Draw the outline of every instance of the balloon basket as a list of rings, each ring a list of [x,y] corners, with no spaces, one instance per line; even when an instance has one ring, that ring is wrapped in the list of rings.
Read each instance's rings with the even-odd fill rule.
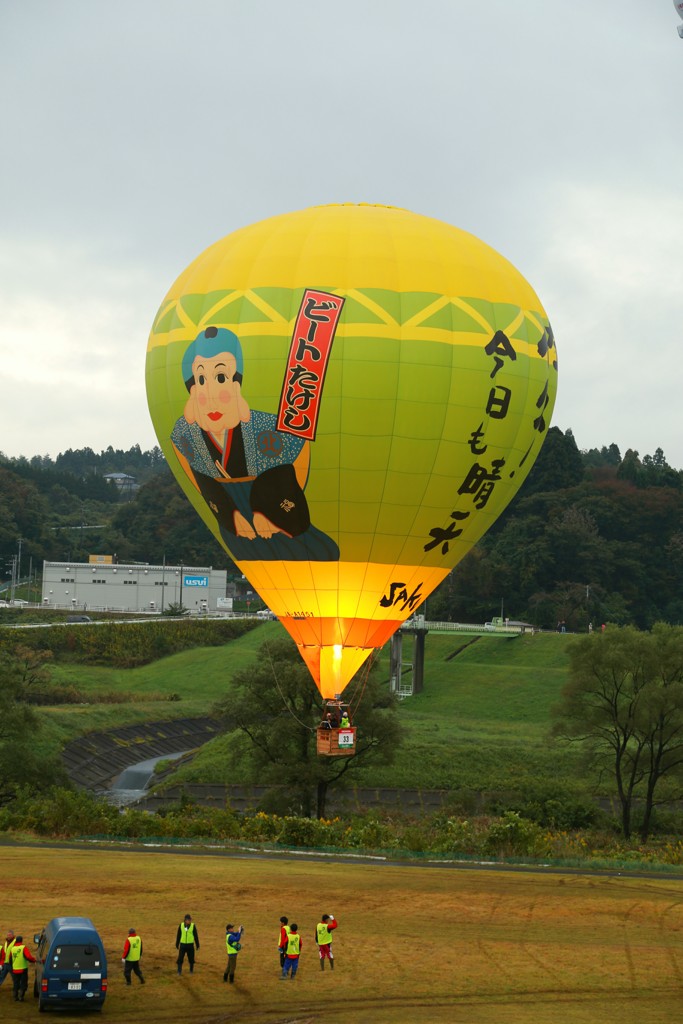
[[[355,727],[343,728],[326,728],[320,727],[317,731],[317,755],[322,756],[350,756],[354,754],[356,749],[356,731]]]

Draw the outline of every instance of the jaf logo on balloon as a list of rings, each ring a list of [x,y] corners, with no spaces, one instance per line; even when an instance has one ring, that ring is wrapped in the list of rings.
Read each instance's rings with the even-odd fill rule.
[[[207,250],[176,281],[161,306],[150,335],[147,360],[148,399],[159,442],[183,490],[230,556],[291,634],[325,697],[340,693],[374,648],[380,647],[467,553],[511,500],[528,473],[547,433],[557,387],[556,347],[549,320],[534,290],[507,260],[473,236],[441,222],[390,207],[342,205],[312,208],[239,229]]]

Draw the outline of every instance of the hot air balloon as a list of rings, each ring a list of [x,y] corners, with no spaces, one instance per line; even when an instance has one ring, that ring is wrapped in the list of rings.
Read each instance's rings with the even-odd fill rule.
[[[557,365],[553,333],[541,303],[530,285],[505,258],[470,234],[432,218],[388,206],[343,204],[317,207],[275,217],[235,231],[207,249],[181,274],[162,302],[149,337],[146,370],[148,402],[160,446],[188,498],[237,565],[292,636],[324,698],[339,701],[345,687],[373,651],[384,644],[481,537],[513,497],[529,471],[546,435],[556,393]]]
[[[683,0],[673,0],[674,6],[681,19],[683,19]],[[678,25],[677,29],[679,37],[683,38],[683,25]]]

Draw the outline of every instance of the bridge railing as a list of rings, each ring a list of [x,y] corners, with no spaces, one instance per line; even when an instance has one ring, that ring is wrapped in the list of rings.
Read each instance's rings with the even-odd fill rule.
[[[453,632],[491,634],[516,635],[525,632],[532,632],[532,627],[516,625],[495,625],[487,623],[458,623],[442,621],[430,621],[420,618],[407,620],[401,627],[402,630],[410,631],[417,629],[423,629],[435,632]]]

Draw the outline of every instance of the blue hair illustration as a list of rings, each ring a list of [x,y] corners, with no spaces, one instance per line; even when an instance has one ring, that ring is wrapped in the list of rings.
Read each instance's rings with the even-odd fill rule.
[[[212,358],[223,352],[233,355],[236,362],[236,372],[233,379],[241,384],[243,377],[243,357],[240,341],[236,334],[228,329],[209,326],[197,336],[195,340],[189,345],[183,357],[182,364],[182,374],[188,392],[194,383],[192,365],[196,357]]]

